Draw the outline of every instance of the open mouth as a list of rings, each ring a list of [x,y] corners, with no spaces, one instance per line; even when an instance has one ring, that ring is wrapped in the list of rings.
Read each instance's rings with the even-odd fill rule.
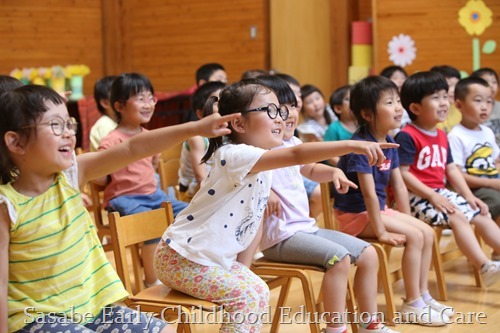
[[[281,129],[276,129],[272,130],[272,133],[275,134],[281,134]]]

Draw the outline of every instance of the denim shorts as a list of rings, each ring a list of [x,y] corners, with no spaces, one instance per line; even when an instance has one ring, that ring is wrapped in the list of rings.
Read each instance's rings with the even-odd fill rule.
[[[304,186],[309,200],[311,197],[311,196],[315,189],[319,184],[320,183],[311,180],[303,176],[302,179],[303,177]]]

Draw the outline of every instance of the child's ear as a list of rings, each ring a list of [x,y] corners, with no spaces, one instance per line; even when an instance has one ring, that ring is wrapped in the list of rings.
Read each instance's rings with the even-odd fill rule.
[[[99,100],[99,104],[100,104],[102,108],[107,109],[111,108],[111,104],[109,99],[101,99]]]
[[[418,115],[420,110],[420,104],[416,103],[411,103],[409,106],[409,112],[410,110],[413,114]]]
[[[24,154],[25,150],[25,144],[26,140],[22,140],[20,134],[13,131],[9,131],[5,133],[4,138],[5,144],[8,150],[12,152],[13,153],[21,155]]]
[[[454,104],[457,110],[462,111],[463,103],[460,99],[455,99],[455,100]]]
[[[361,114],[362,118],[366,120],[368,122],[373,120],[373,112],[370,110],[363,109],[362,111],[361,109]]]
[[[237,118],[232,120],[231,123],[232,130],[238,133],[243,133],[245,132],[244,121],[243,117],[239,117]]]
[[[203,110],[199,109],[198,108],[195,112],[198,119],[202,119],[203,117]]]
[[[118,112],[122,112],[124,108],[124,104],[122,102],[118,101],[116,101],[113,106],[114,106],[114,109]]]

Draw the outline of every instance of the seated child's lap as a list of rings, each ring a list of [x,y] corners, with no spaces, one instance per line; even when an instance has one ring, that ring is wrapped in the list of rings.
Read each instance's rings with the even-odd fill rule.
[[[359,213],[354,213],[346,212],[336,209],[334,209],[335,218],[338,223],[341,232],[343,232],[353,236],[359,235],[367,226],[370,222],[369,221],[368,212],[364,211]],[[393,216],[398,212],[385,206],[383,210],[379,211],[382,215]]]
[[[434,226],[449,226],[449,221],[448,214],[442,212],[436,209],[429,201],[418,196],[410,192],[409,194],[411,213],[414,217]],[[462,196],[457,193],[446,188],[436,189],[433,190],[443,196],[456,206],[465,216],[469,222],[477,215],[480,213],[479,209],[474,210]]]
[[[315,188],[320,184],[303,176],[304,187],[305,187],[308,198],[309,200],[311,197],[311,196],[315,189]]]
[[[320,266],[327,269],[343,259],[346,255],[350,255],[350,263],[355,264],[357,260],[366,247],[370,246],[370,244],[360,239],[335,230],[319,229],[314,232],[307,232],[299,231],[290,237],[270,248],[263,251],[265,258],[275,261],[289,263]]]

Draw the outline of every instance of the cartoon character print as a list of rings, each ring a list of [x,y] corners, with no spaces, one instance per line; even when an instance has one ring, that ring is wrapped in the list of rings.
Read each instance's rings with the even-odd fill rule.
[[[246,215],[239,223],[236,229],[235,234],[236,239],[240,245],[245,246],[247,245],[249,240],[250,240],[254,237],[250,237],[255,234],[259,226],[258,224],[261,220],[265,209],[267,204],[268,197],[263,197],[261,191],[258,196],[257,209],[256,215],[254,219],[254,213],[249,206],[245,207]]]
[[[496,175],[498,172],[495,165],[494,161],[492,157],[493,149],[490,143],[486,143],[482,144],[478,143],[474,147],[471,155],[466,159],[465,168],[468,174],[479,176],[485,176]]]

